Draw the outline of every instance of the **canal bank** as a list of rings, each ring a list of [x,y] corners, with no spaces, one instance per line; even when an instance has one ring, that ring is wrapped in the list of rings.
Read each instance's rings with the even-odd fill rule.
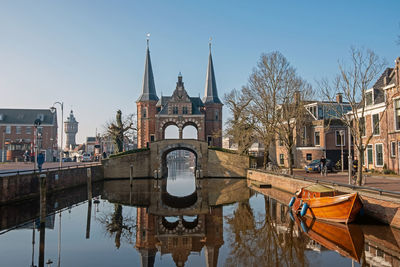
[[[102,165],[98,164],[80,166],[68,167],[60,169],[59,168],[44,170],[42,173],[30,171],[21,172],[12,175],[0,177],[0,205],[12,203],[34,198],[39,196],[39,175],[46,175],[46,191],[50,194],[58,191],[76,187],[86,185],[88,181],[88,177],[90,177],[92,183],[103,180],[104,178]]]
[[[315,180],[297,176],[293,177],[288,175],[276,174],[260,170],[249,169],[247,172],[247,178],[250,183],[259,184],[265,184],[274,188],[281,190],[290,194],[294,194],[298,190],[303,187],[316,183],[316,182],[327,185],[334,188],[339,191],[348,193],[357,192],[359,193],[363,202],[365,214],[381,222],[400,229],[400,195],[390,194],[390,192],[380,191],[366,186],[360,187],[354,186],[350,187],[337,183],[332,182],[325,180]]]

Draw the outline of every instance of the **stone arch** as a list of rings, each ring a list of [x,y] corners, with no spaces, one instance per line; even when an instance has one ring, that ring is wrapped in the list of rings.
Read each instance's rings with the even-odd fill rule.
[[[162,149],[159,154],[159,165],[161,169],[161,173],[162,177],[166,177],[168,173],[167,163],[166,158],[167,154],[173,151],[178,150],[186,150],[192,152],[195,156],[195,169],[194,171],[201,169],[202,154],[201,153],[195,146],[189,144],[181,143],[177,143],[175,144],[171,144]]]
[[[178,139],[181,134],[182,129],[176,120],[170,120],[166,121],[163,121],[160,126],[160,128],[162,140],[164,140],[166,139],[165,134],[166,129],[170,126],[176,126],[178,129]]]
[[[187,121],[183,124],[182,129],[182,133],[184,133],[185,127],[190,126],[194,127],[196,130],[196,139],[195,137],[194,139],[199,140],[199,127],[201,130],[201,126],[200,126],[194,121]],[[184,137],[182,134],[183,139],[193,139],[193,138],[184,138]]]

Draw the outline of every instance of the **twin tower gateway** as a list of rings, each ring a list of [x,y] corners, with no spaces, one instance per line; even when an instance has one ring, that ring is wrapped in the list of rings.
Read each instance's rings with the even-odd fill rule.
[[[205,94],[202,100],[200,97],[190,97],[185,89],[181,74],[179,74],[175,90],[171,96],[161,96],[161,99],[157,96],[150,57],[149,45],[147,43],[145,67],[142,92],[137,102],[137,119],[138,147],[141,148],[148,146],[151,142],[165,140],[165,131],[168,126],[173,125],[177,126],[179,133],[179,139],[183,138],[183,129],[188,125],[194,126],[197,130],[197,139],[201,141],[206,141],[211,146],[222,147],[222,107],[223,105],[218,96],[211,52],[211,43],[210,48],[206,78]]]

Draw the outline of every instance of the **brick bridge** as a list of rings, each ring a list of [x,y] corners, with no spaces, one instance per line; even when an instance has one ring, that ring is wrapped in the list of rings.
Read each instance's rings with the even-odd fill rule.
[[[131,173],[134,178],[155,177],[166,177],[167,171],[166,157],[168,153],[177,150],[186,150],[191,152],[195,155],[196,161],[196,177],[246,177],[246,170],[250,165],[250,161],[249,157],[212,149],[209,148],[207,142],[191,139],[166,139],[150,143],[150,149],[146,151],[120,156],[114,157],[110,159],[103,160],[105,178],[129,178]]]

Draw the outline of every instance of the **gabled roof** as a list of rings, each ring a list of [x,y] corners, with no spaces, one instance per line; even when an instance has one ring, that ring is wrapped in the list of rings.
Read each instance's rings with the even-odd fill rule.
[[[392,83],[390,76],[393,70],[393,68],[386,68],[379,78],[373,86],[374,89],[379,89],[384,87]],[[386,79],[386,85],[385,82],[385,77]]]
[[[52,113],[50,109],[0,109],[0,124],[12,124],[29,125],[33,126],[36,119],[41,119],[42,122],[41,125],[51,125],[56,124],[56,112]]]
[[[206,104],[213,103],[217,103],[221,104],[221,102],[219,98],[218,97],[218,93],[217,88],[214,71],[212,58],[211,49],[211,43],[210,45],[210,50],[208,64],[206,77],[205,94],[203,98],[203,102]]]
[[[155,85],[154,80],[151,62],[149,48],[148,44],[147,46],[146,53],[145,68],[143,82],[142,92],[140,96],[137,101],[137,102],[144,101],[158,101],[159,99],[156,93]]]

